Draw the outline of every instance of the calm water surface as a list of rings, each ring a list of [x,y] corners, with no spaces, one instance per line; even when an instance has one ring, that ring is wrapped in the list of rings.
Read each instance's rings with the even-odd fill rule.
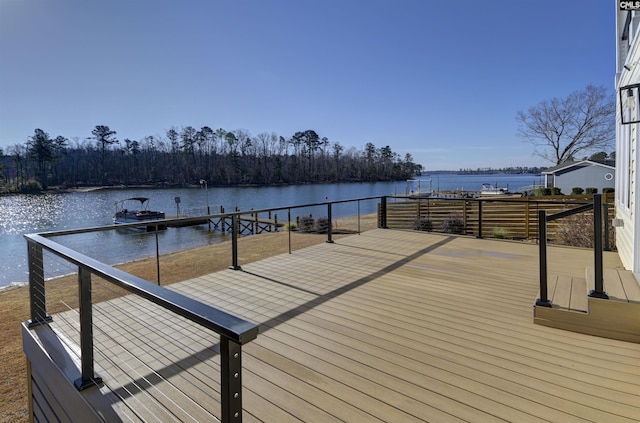
[[[23,235],[29,233],[110,225],[115,209],[114,203],[121,199],[138,196],[151,198],[150,209],[163,210],[168,216],[177,214],[176,196],[180,198],[180,213],[203,214],[208,200],[212,213],[217,213],[222,205],[226,211],[272,208],[322,202],[383,195],[404,194],[407,188],[406,181],[388,183],[360,183],[304,185],[276,187],[248,187],[173,189],[121,189],[55,194],[0,196],[0,288],[15,283],[23,283],[28,280],[27,245]],[[87,255],[112,264],[156,255],[155,235],[125,230],[117,230],[57,238],[58,241]],[[512,189],[538,182],[533,175],[454,175],[445,174],[422,177],[423,181],[430,179],[434,189],[454,189],[479,190],[484,182],[504,187],[508,185]],[[203,226],[178,229],[171,228],[159,234],[160,254],[220,242],[226,238],[222,233],[210,232]],[[61,260],[46,255],[45,276],[51,277],[76,271]],[[335,205],[333,212],[334,218],[357,215],[357,204]],[[292,218],[310,213],[319,216],[326,216],[326,206],[308,210],[292,210]],[[361,214],[372,213],[376,210],[376,202],[368,201],[360,204]],[[286,211],[282,211],[278,219],[286,221]]]

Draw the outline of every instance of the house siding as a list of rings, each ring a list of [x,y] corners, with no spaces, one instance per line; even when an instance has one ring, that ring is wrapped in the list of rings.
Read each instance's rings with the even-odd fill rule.
[[[640,24],[640,13],[623,11],[619,10],[618,0],[615,4],[616,10],[616,41],[617,45],[616,66],[616,151],[621,153],[616,155],[616,216],[621,224],[616,229],[616,246],[622,262],[626,269],[631,270],[637,277],[640,272],[640,252],[639,237],[640,224],[636,208],[640,203],[637,197],[636,183],[638,175],[637,168],[638,164],[637,131],[638,124],[622,125],[621,120],[622,113],[628,114],[628,110],[622,110],[619,96],[621,87],[640,82],[640,40],[638,36],[638,28]],[[630,28],[625,29],[625,24],[629,13],[631,13]],[[630,71],[624,68],[624,64],[631,64]],[[628,33],[628,38],[624,40],[624,33]]]
[[[582,166],[584,167],[573,168],[569,171],[558,173],[555,177],[555,187],[560,188],[563,194],[571,194],[574,187],[579,187],[584,189],[589,188],[596,188],[600,194],[604,188],[615,188],[615,184],[614,169],[595,166]],[[609,180],[606,179],[609,174]]]

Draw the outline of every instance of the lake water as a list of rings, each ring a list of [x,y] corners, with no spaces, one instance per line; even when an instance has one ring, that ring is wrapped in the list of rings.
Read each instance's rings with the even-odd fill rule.
[[[219,211],[222,205],[226,211],[273,208],[385,195],[405,194],[408,183],[403,182],[327,184],[268,187],[224,187],[165,189],[117,189],[70,193],[0,196],[0,288],[16,283],[24,283],[28,280],[27,245],[23,235],[29,233],[111,225],[116,201],[131,197],[150,197],[150,209],[164,211],[168,216],[177,214],[176,196],[180,198],[180,211],[201,214],[206,211],[207,198],[213,214]],[[112,264],[155,255],[155,235],[122,230],[86,234],[57,239],[62,243],[100,260]],[[539,182],[534,175],[472,175],[436,174],[420,178],[425,181],[430,179],[433,189],[448,190],[453,189],[480,190],[484,182],[503,187],[509,186],[513,190]],[[217,232],[210,232],[203,226],[178,229],[170,228],[159,233],[160,254],[188,248],[217,243],[228,238]],[[60,260],[49,260],[45,257],[47,277],[77,271]],[[333,218],[356,215],[358,211],[356,203],[334,206]],[[292,210],[292,220],[297,216],[312,213],[316,216],[326,216],[326,206],[311,210]],[[359,206],[362,214],[373,213],[376,209],[376,201],[365,201]],[[286,220],[286,210],[279,215],[279,220]]]

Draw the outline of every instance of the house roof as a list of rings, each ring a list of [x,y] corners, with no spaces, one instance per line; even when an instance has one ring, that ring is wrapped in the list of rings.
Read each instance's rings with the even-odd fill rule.
[[[563,163],[553,167],[547,169],[541,172],[543,174],[553,174],[558,172],[563,171],[571,170],[571,168],[581,168],[587,166],[597,166],[607,168],[613,170],[615,169],[615,161],[611,160],[607,160],[603,163],[589,160],[582,160],[580,161],[567,161]]]

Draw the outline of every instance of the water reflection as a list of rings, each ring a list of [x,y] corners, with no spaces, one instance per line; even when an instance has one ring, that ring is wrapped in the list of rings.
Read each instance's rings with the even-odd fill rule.
[[[27,231],[42,231],[53,226],[65,212],[65,203],[63,196],[54,194],[46,194],[44,195],[21,195],[0,197],[0,235],[14,233],[24,233]]]

